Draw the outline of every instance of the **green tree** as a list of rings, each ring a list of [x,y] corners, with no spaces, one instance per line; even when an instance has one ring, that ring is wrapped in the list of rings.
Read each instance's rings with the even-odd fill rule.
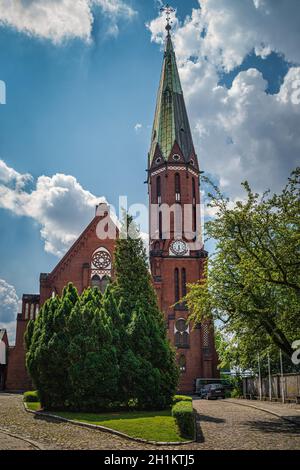
[[[125,215],[120,237],[116,244],[115,259],[115,277],[114,294],[123,317],[126,330],[126,351],[123,351],[122,368],[127,374],[123,374],[122,389],[125,396],[129,399],[137,401],[139,407],[151,408],[164,407],[170,404],[178,382],[178,369],[175,362],[175,354],[166,336],[166,328],[162,313],[158,308],[156,294],[153,287],[148,267],[145,249],[137,228],[131,217]]]
[[[216,241],[216,252],[210,257],[209,264],[206,268],[206,276],[197,284],[191,285],[186,299],[194,320],[200,321],[208,317],[222,322],[224,331],[231,337],[231,353],[241,364],[248,365],[256,361],[257,352],[263,352],[270,348],[278,352],[278,347],[289,359],[292,354],[292,341],[300,337],[299,297],[300,293],[299,226],[300,211],[299,184],[300,170],[298,167],[291,175],[282,193],[271,195],[267,191],[262,197],[252,192],[247,182],[242,184],[246,191],[245,201],[239,201],[233,206],[212,183],[205,179],[213,188],[213,192],[209,194],[210,201],[209,205],[216,213],[216,217],[205,224],[208,237]]]
[[[30,347],[26,355],[26,364],[29,372],[39,392],[42,404],[50,408],[64,408],[70,395],[69,366],[67,351],[69,342],[67,321],[74,306],[78,300],[77,289],[70,283],[64,290],[61,299],[57,296],[46,301],[34,325],[34,329],[31,335]]]
[[[112,325],[112,320],[102,308],[102,297],[100,291],[88,289],[79,297],[76,288],[70,283],[63,291],[62,296],[49,299],[41,309],[32,331],[32,326],[28,327],[27,339],[28,350],[26,356],[26,362],[28,370],[38,390],[42,405],[49,409],[69,409],[91,411],[107,407],[117,394],[118,378],[118,368],[116,351],[113,344]]]
[[[116,399],[118,383],[118,368],[116,348],[113,342],[113,335],[112,320],[106,311],[102,306],[102,297],[99,289],[87,289],[72,310],[68,323],[69,344],[68,349],[69,374],[72,392],[69,401],[69,407],[76,410],[91,411],[96,411],[102,408],[108,408],[110,404]]]

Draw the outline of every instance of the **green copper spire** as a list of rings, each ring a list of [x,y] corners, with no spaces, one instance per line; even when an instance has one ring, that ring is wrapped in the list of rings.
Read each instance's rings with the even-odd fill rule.
[[[176,58],[170,33],[171,26],[168,24],[166,28],[168,32],[166,41],[162,71],[157,99],[155,115],[152,133],[152,140],[149,158],[151,163],[155,154],[155,150],[158,144],[161,153],[164,159],[168,159],[176,141],[179,146],[181,151],[186,162],[188,162],[194,152],[193,143],[187,114],[182,90],[176,62]]]

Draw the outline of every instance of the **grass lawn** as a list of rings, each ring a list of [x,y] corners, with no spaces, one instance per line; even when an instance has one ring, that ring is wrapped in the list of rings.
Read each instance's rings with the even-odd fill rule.
[[[156,441],[183,442],[187,440],[181,437],[175,421],[171,414],[171,410],[165,410],[163,411],[140,411],[124,412],[102,413],[63,412],[59,411],[52,413],[59,416],[77,421],[100,425],[122,432],[132,437],[142,438],[148,440]],[[28,408],[35,411],[40,409],[40,403],[27,403]]]

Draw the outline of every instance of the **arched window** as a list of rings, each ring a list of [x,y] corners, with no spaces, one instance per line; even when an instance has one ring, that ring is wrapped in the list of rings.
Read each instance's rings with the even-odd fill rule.
[[[186,269],[184,268],[182,268],[181,273],[182,292],[182,297],[185,297],[187,292],[186,287]]]
[[[197,203],[196,202],[196,189],[195,178],[192,178],[192,192],[193,204]]]
[[[203,344],[203,348],[208,349],[209,349],[210,344],[209,343],[209,327],[207,323],[204,323],[202,327],[202,332]]]
[[[162,229],[162,213],[160,210],[159,215],[159,239],[162,239],[163,238]]]
[[[102,279],[101,281],[101,285],[100,289],[102,293],[104,293],[106,288],[110,281],[110,277],[105,275]]]
[[[184,318],[181,318],[176,321],[174,329],[175,333],[175,346],[178,347],[187,348],[189,345],[189,327]]]
[[[157,203],[160,204],[161,204],[161,178],[159,175],[156,179],[156,189]]]
[[[192,205],[193,203],[192,212],[192,228],[193,232],[196,232],[196,187],[195,178],[193,178],[192,181]]]
[[[95,288],[99,289],[103,293],[108,282],[107,279],[109,280],[111,276],[112,268],[112,258],[110,252],[106,248],[102,246],[95,250],[91,257],[90,285]]]
[[[155,242],[153,247],[154,251],[159,251],[160,249],[160,245],[159,241],[157,241]]]
[[[179,269],[177,268],[175,268],[174,275],[174,279],[175,297],[175,303],[176,303],[180,300],[179,283]]]
[[[33,304],[31,304],[30,309],[30,319],[33,320],[34,318],[35,309],[35,305]]]
[[[29,305],[27,302],[25,305],[25,319],[28,319],[29,317]]]
[[[101,280],[99,276],[97,275],[93,275],[91,279],[91,287],[101,289]]]
[[[175,173],[175,198],[176,202],[180,202],[181,198],[180,189],[180,177],[179,173]]]
[[[193,205],[192,210],[192,228],[193,232],[196,232],[196,207],[197,206]]]
[[[185,355],[181,354],[183,355],[180,355],[178,363],[179,365],[180,372],[182,373],[186,372],[186,359]]]

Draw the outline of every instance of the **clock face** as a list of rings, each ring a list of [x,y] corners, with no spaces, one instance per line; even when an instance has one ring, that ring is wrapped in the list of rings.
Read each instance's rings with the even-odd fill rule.
[[[171,244],[170,248],[173,253],[178,256],[179,255],[184,255],[187,253],[188,249],[186,243],[182,240],[174,240]]]

